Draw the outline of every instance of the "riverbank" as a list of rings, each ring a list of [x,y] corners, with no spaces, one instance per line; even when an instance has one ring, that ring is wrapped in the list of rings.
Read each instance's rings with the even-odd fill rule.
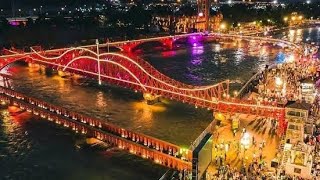
[[[283,163],[284,155],[284,144],[280,141],[285,137],[290,137],[290,133],[286,134],[278,138],[277,131],[279,125],[277,121],[268,117],[246,116],[238,114],[232,116],[228,114],[217,114],[221,124],[214,133],[213,162],[207,175],[207,179],[232,178],[265,178],[276,179],[279,177],[292,177],[290,173],[285,171],[287,164]],[[244,98],[254,99],[257,101],[279,102],[279,106],[283,107],[287,105],[287,102],[308,102],[312,108],[307,110],[311,112],[308,118],[309,123],[303,124],[303,128],[314,126],[318,126],[317,122],[311,120],[318,116],[319,108],[318,104],[319,102],[315,97],[310,99],[310,96],[316,96],[313,94],[307,94],[301,90],[300,81],[310,78],[313,79],[313,85],[319,78],[319,73],[316,69],[320,64],[319,59],[315,58],[311,55],[306,58],[297,58],[284,64],[280,64],[255,75],[251,79],[242,90],[249,90],[249,94]],[[315,136],[304,139],[306,135],[310,133],[309,131],[303,131],[301,140],[307,144],[317,148],[320,144],[319,140],[315,141]],[[250,143],[247,148],[241,143],[246,133],[250,137]],[[320,174],[315,171],[310,169],[309,174],[303,174],[304,177]],[[317,158],[317,150],[313,150],[312,156]],[[275,162],[279,162],[279,166],[273,167]],[[319,131],[319,128],[310,131]],[[291,120],[288,116],[287,123]],[[315,164],[312,165],[315,169]]]

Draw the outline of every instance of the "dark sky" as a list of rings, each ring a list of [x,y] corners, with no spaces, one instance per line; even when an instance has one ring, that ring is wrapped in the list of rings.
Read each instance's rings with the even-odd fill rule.
[[[55,6],[53,5],[60,6],[67,5],[84,4],[88,4],[94,2],[92,1],[99,2],[99,1],[102,2],[106,0],[0,0],[0,7],[2,8],[6,8],[11,7],[11,2],[14,1],[15,5],[17,8],[30,7],[34,7],[42,5],[45,6]]]
[[[15,7],[17,8],[32,7],[30,8],[36,7],[41,5],[44,6],[54,6],[73,5],[88,4],[96,2],[104,2],[108,0],[0,0],[0,8],[11,8],[11,2],[14,1],[15,3]],[[304,2],[307,0],[279,0],[277,1],[296,2]],[[310,0],[313,2],[319,2],[320,0]],[[260,0],[262,1],[264,0]]]

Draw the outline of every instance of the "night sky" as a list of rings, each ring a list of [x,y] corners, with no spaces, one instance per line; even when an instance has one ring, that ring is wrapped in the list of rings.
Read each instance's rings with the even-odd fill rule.
[[[0,0],[0,8],[11,8],[11,2],[14,1],[16,9],[17,8],[25,8],[27,7],[32,8],[42,6],[50,7],[55,6],[62,6],[66,5],[69,6],[77,6],[83,4],[91,4],[99,2],[105,2],[108,0]],[[278,0],[278,2],[284,2],[282,1],[291,2],[304,2],[307,0]],[[320,0],[310,0],[313,2],[320,2]],[[267,0],[260,0],[263,1],[269,1]],[[224,1],[226,0],[222,0]]]
[[[11,2],[14,1],[16,7],[19,8],[30,7],[45,6],[56,6],[71,5],[88,4],[94,2],[104,2],[107,0],[0,0],[0,7],[3,8],[11,8]]]

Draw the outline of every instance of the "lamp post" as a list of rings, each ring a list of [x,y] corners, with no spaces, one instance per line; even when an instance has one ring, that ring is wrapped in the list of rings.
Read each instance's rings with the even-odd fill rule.
[[[234,91],[233,93],[235,98],[236,97],[238,96],[238,91]]]
[[[98,66],[98,82],[100,86],[101,84],[101,80],[100,65],[100,61],[99,46],[99,41],[100,40],[96,39],[96,44],[97,52]]]
[[[109,41],[110,43],[109,38],[107,38],[107,50],[108,54],[110,51],[110,47],[109,43]]]
[[[240,141],[241,146],[244,148],[244,156],[242,160],[242,162],[244,162],[245,154],[247,149],[249,149],[251,139],[249,133],[245,132],[241,138]]]
[[[283,81],[280,77],[276,77],[275,80],[275,82],[276,86],[280,87],[283,83]]]
[[[221,23],[219,28],[220,32],[221,30],[222,32],[226,30],[226,24],[225,23]]]

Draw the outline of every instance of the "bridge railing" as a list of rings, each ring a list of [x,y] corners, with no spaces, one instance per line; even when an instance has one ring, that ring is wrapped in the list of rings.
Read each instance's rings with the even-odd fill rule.
[[[247,95],[247,94],[251,89],[250,84],[257,79],[258,76],[261,75],[261,72],[258,72],[252,76],[246,83],[247,84],[243,85],[241,89],[239,90],[238,95],[237,97],[241,99],[246,95]]]
[[[215,33],[210,34],[212,35],[223,38],[239,38],[253,40],[258,40],[267,42],[276,43],[282,43],[287,45],[296,49],[301,53],[303,53],[303,48],[297,44],[292,42],[280,39],[271,38],[265,37],[252,36],[244,35],[233,35],[231,34]]]
[[[86,116],[79,113],[68,110],[62,107],[57,106],[31,97],[26,96],[9,88],[0,86],[0,93],[5,93],[11,96],[19,97],[23,97],[24,101],[28,101],[28,102],[37,106],[42,107],[49,110],[53,112],[58,112],[72,118],[73,120],[77,120],[85,123],[89,123],[90,125],[99,127],[109,132],[131,140],[145,145],[146,146],[150,146],[157,150],[161,152],[166,152],[172,156],[181,155],[184,159],[182,160],[190,162],[191,160],[191,152],[189,152],[185,155],[180,154],[181,152],[181,147],[171,143],[140,133],[135,132],[131,130],[128,130],[107,122],[102,120]],[[6,75],[0,74],[3,77],[9,77]]]
[[[209,133],[211,133],[212,134],[216,124],[216,120],[214,119],[207,127],[197,138],[195,141],[193,141],[189,148],[189,149],[192,153],[195,149],[200,143],[203,138]]]
[[[13,91],[10,91],[1,87],[0,88],[0,99],[5,102],[10,103],[21,108],[21,109],[46,119],[64,127],[69,128],[73,130],[77,133],[81,133],[84,135],[91,137],[95,137],[98,139],[108,143],[109,145],[118,147],[131,153],[139,156],[153,161],[164,166],[182,171],[183,170],[191,171],[191,163],[166,153],[162,152],[150,147],[136,142],[129,139],[125,137],[120,136],[116,134],[105,131],[103,128],[95,126],[76,120],[72,118],[67,114],[63,112],[59,111],[52,111],[42,104],[37,104],[29,101],[28,97],[21,94],[17,94]]]

